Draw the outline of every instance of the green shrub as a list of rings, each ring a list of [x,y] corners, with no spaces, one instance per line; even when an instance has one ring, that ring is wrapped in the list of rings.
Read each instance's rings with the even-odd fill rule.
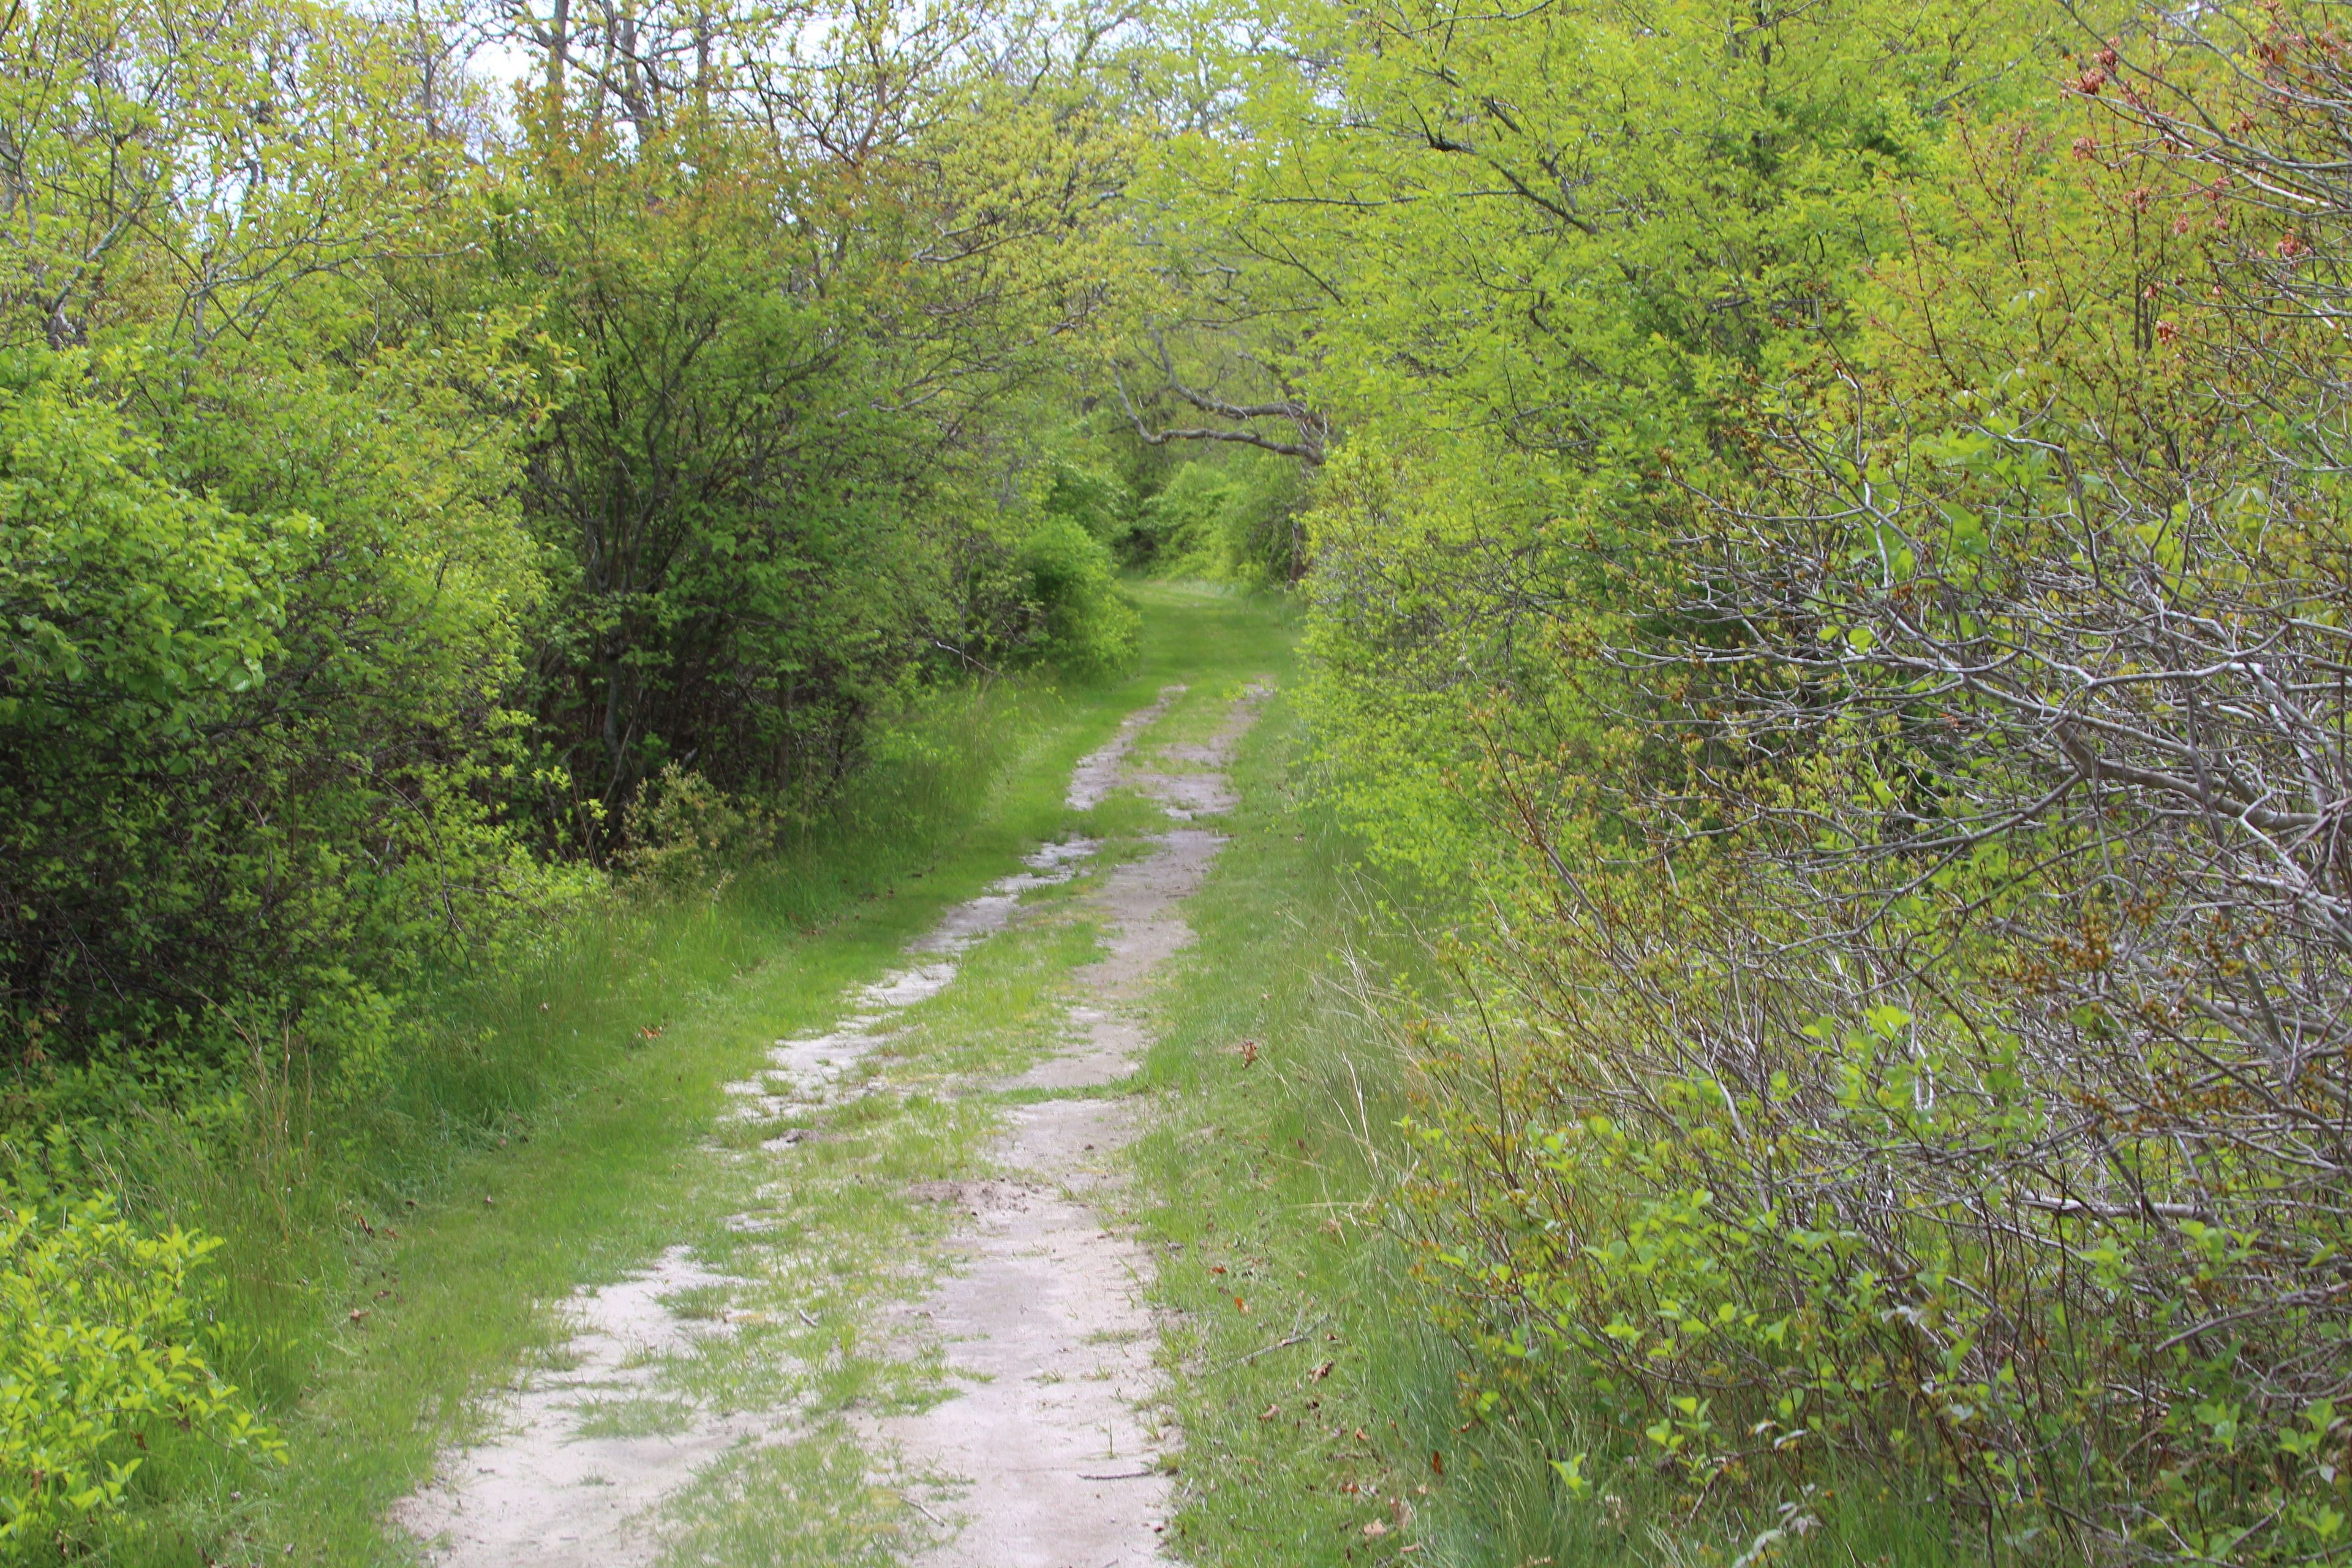
[[[1557,551],[1553,582],[1601,560],[1628,609],[1539,598],[1545,537],[1529,531],[1512,595],[1480,584],[1483,515],[1450,501],[1476,484],[1392,484],[1371,451],[1334,462],[1321,596],[1336,716],[1387,704],[1396,744],[1427,743],[1393,693],[1423,672],[1475,693],[1453,708],[1473,751],[1451,775],[1513,844],[1479,840],[1478,1010],[1433,1033],[1418,1178],[1406,1191],[1449,1324],[1479,1357],[1485,1399],[1549,1428],[1565,1494],[1629,1470],[1664,1477],[1681,1513],[1727,1539],[1860,1477],[1995,1562],[2299,1563],[2352,1559],[2352,1234],[2343,1000],[2352,977],[2335,825],[2347,809],[2341,641],[2352,515],[2318,426],[2344,393],[2335,331],[2211,289],[2147,311],[2140,214],[2166,210],[2165,245],[2219,232],[2253,254],[2296,258],[2311,241],[2260,205],[2231,205],[2211,163],[2073,108],[2062,117],[1958,121],[1940,153],[1948,176],[1904,204],[1923,239],[1869,279],[1835,384],[1792,381],[1748,416],[1737,467],[1697,479],[1654,547]],[[2209,60],[2211,117],[2278,138],[2287,164],[2352,135],[2339,117],[2320,135]],[[2340,83],[2335,48],[2283,30],[2262,47]],[[2039,282],[2008,314],[1977,308],[2023,263]],[[2234,348],[2246,318],[2264,322],[2262,355]]]
[[[1136,552],[1162,574],[1250,584],[1287,583],[1303,568],[1304,541],[1298,509],[1302,489],[1298,469],[1291,459],[1250,451],[1214,462],[1192,460],[1178,466],[1160,489],[1136,507],[1133,532]]]
[[[699,773],[671,762],[642,790],[628,816],[625,847],[617,859],[623,872],[645,885],[668,891],[704,889],[715,893],[731,879],[732,869],[753,862],[774,846],[778,826],[772,814],[719,790]]]
[[[22,1065],[77,1064],[106,1052],[152,1061],[167,1048],[217,1064],[240,1029],[294,1030],[331,1058],[340,1047],[331,1026],[405,988],[422,962],[472,952],[552,887],[496,817],[489,796],[514,735],[497,692],[514,668],[519,614],[538,589],[525,550],[485,475],[433,457],[449,432],[428,415],[387,415],[381,404],[404,371],[380,363],[353,378],[282,366],[269,384],[218,384],[175,414],[168,440],[126,417],[95,356],[25,352],[0,367],[0,1016],[16,1026]]]
[[[142,1235],[121,1217],[111,1197],[92,1195],[50,1214],[0,1184],[0,1563],[54,1558],[89,1521],[121,1505],[150,1427],[167,1421],[230,1447],[275,1455],[278,1440],[198,1352],[199,1316],[189,1289],[191,1274],[221,1243],[175,1227],[160,1236]]]
[[[1179,570],[1179,563],[1223,534],[1227,514],[1239,500],[1239,488],[1230,477],[1214,466],[1195,461],[1180,465],[1157,492],[1149,497],[1139,507],[1136,531],[1157,567]]]
[[[1129,536],[1136,522],[1137,502],[1133,492],[1115,477],[1066,460],[1054,463],[1051,480],[1041,507],[1048,514],[1066,517],[1082,525],[1092,537],[1116,550]]]
[[[1049,512],[1042,518],[1022,546],[1018,555],[1045,620],[1047,657],[1069,672],[1085,678],[1105,675],[1123,668],[1133,657],[1140,617],[1118,590],[1110,551],[1072,518]]]

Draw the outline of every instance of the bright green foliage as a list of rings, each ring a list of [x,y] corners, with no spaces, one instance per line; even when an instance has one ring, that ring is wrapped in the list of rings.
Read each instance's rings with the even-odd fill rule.
[[[1378,855],[1420,871],[1460,917],[1448,954],[1476,1005],[1429,1021],[1422,1166],[1401,1194],[1442,1314],[1482,1368],[1466,1413],[1552,1423],[1561,1506],[1584,1506],[1626,1465],[1662,1478],[1690,1531],[1755,1561],[1823,1523],[1809,1489],[1887,1488],[1963,1548],[2025,1560],[2310,1561],[2350,1552],[2343,1219],[2342,871],[2326,823],[2342,808],[2342,365],[2335,274],[2352,194],[2313,173],[2345,148],[2339,44],[2324,18],[2116,20],[2115,47],[2057,9],[1848,5],[1773,13],[1727,6],[1286,9],[1281,43],[1244,60],[1246,136],[1200,140],[1183,172],[1187,287],[1247,293],[1234,349],[1298,380],[1343,435],[1315,494],[1311,702],[1328,788]]]
[[[498,823],[495,792],[514,741],[503,701],[541,587],[529,543],[513,527],[511,429],[478,415],[485,402],[531,403],[508,319],[488,313],[434,332],[370,285],[364,263],[440,200],[451,149],[413,110],[419,81],[395,37],[341,13],[257,2],[194,15],[161,5],[43,7],[0,30],[0,101],[12,153],[0,309],[4,367],[6,663],[1,668],[0,1010],[28,1089],[72,1097],[51,1069],[102,1059],[118,1073],[215,1065],[265,1040],[299,1053],[326,1093],[357,1092],[394,1043],[387,1000],[432,963],[476,951],[518,905],[562,894],[561,880],[526,864]]]
[[[128,429],[117,409],[79,391],[84,356],[23,354],[17,377],[0,390],[0,615],[9,696],[0,719],[36,730],[82,727],[82,744],[107,731],[184,731],[210,699],[247,689],[261,682],[265,662],[278,656],[285,609],[279,561],[257,530],[213,501],[142,472],[154,466],[152,447]]]
[[[198,1350],[199,1314],[190,1290],[192,1272],[220,1243],[174,1228],[160,1236],[143,1235],[121,1217],[111,1199],[93,1196],[50,1214],[0,1185],[0,1562],[53,1561],[92,1519],[121,1505],[148,1429],[169,1421],[233,1449],[274,1453],[281,1447],[231,1385],[220,1381]]]
[[[1222,525],[1234,503],[1234,484],[1220,469],[1201,462],[1186,462],[1175,469],[1155,493],[1143,502],[1135,530],[1158,561],[1171,563],[1182,560],[1202,542],[1221,542]]]
[[[1114,563],[1108,547],[1069,518],[1050,512],[1039,521],[1017,552],[1045,620],[1046,645],[1051,656],[1082,676],[1115,673],[1132,658],[1139,621],[1136,611],[1118,594],[1113,578]]]
[[[1286,459],[1252,453],[1220,465],[1194,459],[1177,466],[1139,508],[1132,533],[1141,554],[1161,575],[1256,584],[1288,582],[1295,576],[1303,545],[1296,466]]]
[[[521,547],[461,460],[432,463],[446,435],[428,417],[387,418],[369,393],[287,369],[263,398],[252,381],[220,383],[173,408],[163,438],[139,434],[92,385],[87,356],[25,350],[4,410],[10,635],[5,795],[11,873],[0,929],[14,1016],[36,1060],[47,1037],[140,1051],[166,1033],[278,1035],[320,1001],[341,1010],[408,975],[434,952],[461,952],[496,923],[499,905],[547,885],[513,856],[477,794],[503,746],[493,686],[512,665],[520,615],[537,592]],[[380,1038],[332,1039],[322,1014],[313,1044],[360,1067]]]
[[[1502,725],[1595,673],[1576,668],[1583,639],[1612,633],[1656,574],[1675,581],[1671,540],[1681,490],[1736,457],[1739,412],[1751,391],[1851,329],[1860,270],[1898,231],[1887,192],[1929,167],[1937,116],[1994,89],[2034,54],[2055,16],[2035,7],[1842,4],[1766,15],[1713,1],[1664,7],[1552,6],[1525,16],[1441,4],[1382,8],[1354,21],[1304,8],[1297,25],[1317,47],[1305,67],[1266,66],[1250,117],[1284,152],[1227,175],[1242,195],[1220,212],[1246,243],[1283,299],[1297,301],[1300,278],[1338,291],[1345,306],[1313,314],[1301,371],[1347,422],[1359,475],[1387,474],[1360,500],[1343,477],[1315,519],[1318,643],[1327,658],[1374,659],[1385,674],[1323,699],[1359,710],[1326,734],[1350,746],[1395,746],[1405,772],[1475,754],[1483,742],[1463,728],[1462,674],[1511,698],[1487,718]]]
[[[1073,461],[1066,460],[1055,463],[1040,509],[1048,514],[1069,518],[1103,544],[1116,546],[1124,541],[1134,525],[1136,500],[1129,487],[1115,476]]]

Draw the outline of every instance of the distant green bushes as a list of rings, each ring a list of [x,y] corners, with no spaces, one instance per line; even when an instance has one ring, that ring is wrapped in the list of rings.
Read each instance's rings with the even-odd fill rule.
[[[1046,519],[1062,520],[1101,543],[1118,564],[1159,576],[1256,585],[1286,585],[1294,580],[1305,566],[1304,510],[1306,489],[1293,463],[1252,453],[1213,461],[1197,458],[1157,462],[1129,452],[1134,470],[1124,475],[1067,460],[1058,464],[1040,505]]]
[[[1072,520],[1050,513],[1039,521],[1020,546],[1016,557],[1026,573],[1043,618],[1046,646],[1055,658],[1077,674],[1091,676],[1106,675],[1125,666],[1132,657],[1139,624],[1138,613],[1116,592],[1113,558],[1106,546]]]

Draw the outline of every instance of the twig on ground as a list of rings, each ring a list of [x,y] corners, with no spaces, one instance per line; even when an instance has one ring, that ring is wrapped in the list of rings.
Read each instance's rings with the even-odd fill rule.
[[[1326,1319],[1306,1328],[1290,1336],[1211,1368],[1204,1375],[1214,1375],[1249,1363],[1279,1350],[1307,1342],[1328,1322]]]

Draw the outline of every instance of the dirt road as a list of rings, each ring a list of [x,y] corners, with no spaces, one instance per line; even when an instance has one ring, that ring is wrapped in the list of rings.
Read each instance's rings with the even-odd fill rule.
[[[1181,910],[1224,844],[1213,821],[1233,800],[1224,770],[1265,693],[1255,686],[1229,704],[1204,737],[1136,756],[1184,689],[1171,686],[1075,769],[1067,804],[1088,811],[1122,787],[1158,804],[1168,826],[1122,847],[1140,852],[1098,871],[1103,844],[1079,836],[1048,846],[908,947],[904,966],[856,991],[831,1028],[776,1042],[761,1072],[731,1087],[736,1117],[781,1132],[761,1139],[748,1157],[772,1163],[787,1208],[795,1149],[810,1137],[847,1138],[839,1111],[892,1087],[879,1068],[912,1010],[955,985],[972,950],[1020,924],[1030,895],[1087,877],[1071,912],[1104,933],[1097,953],[1066,973],[1050,1048],[1019,1073],[951,1090],[995,1108],[995,1134],[978,1167],[912,1184],[910,1194],[953,1216],[908,1273],[930,1288],[898,1300],[877,1300],[835,1343],[877,1345],[929,1381],[923,1396],[855,1411],[851,1424],[877,1478],[922,1518],[890,1554],[933,1568],[1104,1568],[1156,1561],[1171,1495],[1167,1468],[1180,1438],[1164,1418],[1149,1293],[1152,1263],[1124,1227],[1121,1153],[1135,1134],[1142,1101],[1119,1090],[1150,1041],[1144,1008],[1160,968],[1191,939]],[[706,1478],[751,1452],[792,1443],[806,1417],[808,1376],[779,1375],[772,1404],[694,1396],[672,1372],[759,1314],[708,1308],[711,1298],[751,1297],[754,1283],[702,1258],[682,1241],[644,1272],[568,1301],[569,1345],[497,1401],[480,1442],[446,1456],[435,1482],[403,1502],[394,1516],[446,1568],[571,1568],[736,1560],[725,1552],[685,1549]],[[774,1512],[774,1530],[792,1529],[789,1509]],[[775,1223],[747,1213],[739,1229]]]

